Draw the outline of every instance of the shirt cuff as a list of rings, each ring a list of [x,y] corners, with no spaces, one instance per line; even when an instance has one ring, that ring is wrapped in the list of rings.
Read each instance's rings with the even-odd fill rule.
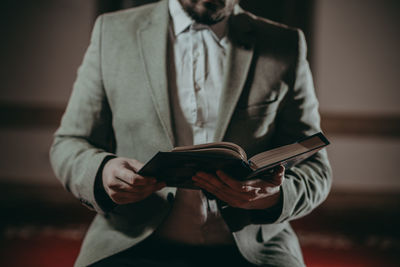
[[[110,211],[115,207],[118,205],[114,202],[112,200],[107,193],[103,185],[102,179],[102,175],[105,164],[110,160],[114,158],[116,158],[116,156],[111,155],[106,157],[105,157],[98,170],[95,180],[94,193],[95,199],[101,209],[106,212]]]

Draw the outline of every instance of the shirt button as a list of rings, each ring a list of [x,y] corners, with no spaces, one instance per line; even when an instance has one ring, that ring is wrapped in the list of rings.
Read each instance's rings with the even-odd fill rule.
[[[195,90],[196,91],[200,91],[201,89],[201,88],[196,82],[194,86]]]
[[[197,121],[196,124],[197,127],[203,127],[204,124],[203,121]]]

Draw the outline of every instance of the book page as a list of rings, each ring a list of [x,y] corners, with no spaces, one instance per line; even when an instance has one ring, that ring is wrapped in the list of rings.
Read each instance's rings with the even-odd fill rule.
[[[326,145],[326,143],[317,135],[315,135],[298,143],[294,143],[263,152],[256,155],[249,160],[258,168],[282,161],[287,159],[307,152]]]
[[[237,152],[229,149],[223,148],[203,148],[205,149],[201,149],[181,150],[174,150],[171,152],[179,152],[184,153],[182,152],[189,153],[194,153],[193,155],[197,154],[201,155],[210,156],[216,156],[218,155],[223,156],[227,158],[235,158],[242,159],[238,154]]]
[[[229,142],[216,142],[212,143],[203,144],[188,146],[176,147],[171,151],[174,152],[190,152],[203,153],[223,155],[227,155],[241,159],[247,162],[247,156],[245,152],[239,145]]]

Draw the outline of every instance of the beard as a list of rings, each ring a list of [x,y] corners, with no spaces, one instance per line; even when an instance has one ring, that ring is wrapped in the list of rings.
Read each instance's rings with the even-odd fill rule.
[[[226,17],[232,13],[234,5],[239,1],[237,0],[179,0],[183,8],[188,15],[195,21],[202,24],[211,25],[215,24],[222,20]]]

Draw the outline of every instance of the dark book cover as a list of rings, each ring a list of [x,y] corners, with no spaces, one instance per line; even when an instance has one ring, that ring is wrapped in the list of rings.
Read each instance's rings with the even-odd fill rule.
[[[314,154],[329,144],[327,139],[322,133],[318,133],[300,140],[292,144],[280,147],[281,148],[289,148],[295,144],[303,144],[306,148],[303,152],[299,153],[295,151],[282,159],[277,160],[270,163],[255,167],[251,160],[244,160],[239,157],[235,157],[231,155],[215,154],[211,151],[206,153],[199,153],[195,151],[165,152],[159,152],[142,167],[137,173],[143,176],[155,177],[160,181],[165,181],[167,186],[185,188],[198,189],[193,184],[192,177],[199,171],[214,173],[218,170],[222,170],[235,179],[240,180],[246,180],[255,178],[265,173],[270,171],[279,165],[283,165],[286,170],[306,159]],[[267,158],[269,151],[274,152],[272,150],[257,154],[259,155],[267,153]]]
[[[240,159],[225,157],[218,155],[207,155],[188,152],[158,152],[138,173],[143,176],[148,176],[155,177],[160,181],[165,181],[168,187],[169,186],[184,188],[190,188],[194,189],[198,187],[193,185],[191,178],[199,171],[214,173],[218,170],[222,170],[231,176],[237,179],[243,179],[253,172],[248,163]]]

